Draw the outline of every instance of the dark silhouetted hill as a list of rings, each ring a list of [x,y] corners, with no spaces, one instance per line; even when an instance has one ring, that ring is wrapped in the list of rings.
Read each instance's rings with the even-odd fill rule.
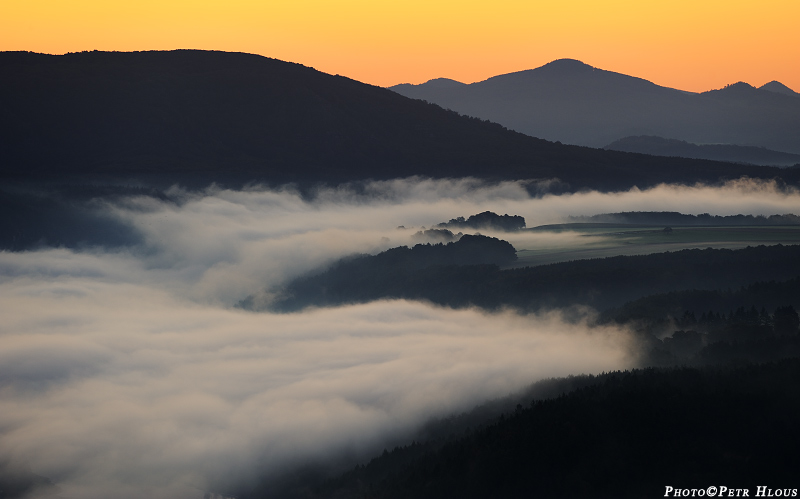
[[[633,136],[617,140],[606,146],[605,149],[654,155],[713,160],[719,161],[748,163],[760,165],[791,166],[800,163],[800,155],[780,152],[771,150],[761,147],[716,144],[710,145],[697,145],[684,141],[653,136]]]
[[[448,256],[441,245],[417,245],[413,251],[403,246],[377,255],[343,259],[326,270],[290,281],[279,293],[281,297],[271,305],[275,310],[290,311],[310,306],[334,306],[389,298],[423,300],[455,308],[475,306],[491,310],[507,307],[530,311],[585,305],[602,311],[648,295],[688,289],[712,290],[741,287],[760,281],[778,280],[800,275],[800,246],[757,246],[738,250],[718,249],[696,249],[636,256],[622,256],[565,262],[533,267],[500,269],[497,264],[504,265],[503,260],[465,260]],[[504,241],[486,238],[486,254],[512,255],[514,250]],[[246,308],[256,308],[252,297],[241,303]],[[423,258],[429,253],[439,253],[436,259]]]
[[[762,226],[800,225],[800,217],[794,214],[772,215],[768,216],[756,215],[732,215],[722,216],[705,213],[700,215],[684,214],[677,212],[622,212],[601,214],[589,216],[569,216],[570,223],[624,224],[653,225],[694,226]]]
[[[425,83],[432,88],[454,88],[464,86],[465,84],[461,82],[454,80],[446,78],[438,78],[430,80]]]
[[[326,483],[286,493],[285,497],[394,499],[409,498],[629,498],[673,496],[675,489],[711,490],[715,495],[724,487],[725,493],[758,496],[757,484],[771,483],[760,492],[764,497],[786,487],[792,496],[800,459],[793,446],[800,436],[795,420],[800,416],[800,391],[795,380],[800,373],[800,360],[794,358],[772,363],[720,368],[649,369],[615,372],[586,378],[585,386],[555,398],[526,400],[508,412],[484,421],[480,426],[452,434],[448,441],[415,441],[388,451]],[[257,490],[240,495],[244,499],[270,497],[265,491]]]
[[[800,154],[800,99],[771,83],[767,88],[757,89],[743,83],[738,83],[719,90],[697,94],[659,86],[646,80],[592,67],[575,60],[561,59],[535,69],[496,76],[483,81],[461,86],[419,85],[399,85],[390,88],[403,95],[432,102],[464,114],[490,120],[522,133],[550,140],[593,147],[601,147],[623,137],[653,135],[703,144],[730,144],[764,147],[775,150]]]
[[[0,175],[5,179],[52,181],[62,178],[144,180],[204,185],[209,182],[334,183],[364,179],[382,179],[413,176],[444,177],[472,176],[490,179],[560,178],[571,189],[587,188],[612,189],[651,185],[661,182],[714,182],[722,178],[780,176],[795,183],[800,172],[781,172],[777,169],[689,160],[659,158],[560,145],[510,131],[497,124],[458,115],[431,104],[409,99],[391,91],[302,66],[250,54],[183,50],[167,52],[86,52],[58,56],[20,52],[0,52]],[[460,86],[453,82],[438,82],[444,87]]]
[[[619,323],[636,322],[653,326],[668,322],[673,322],[674,327],[683,327],[703,331],[710,330],[712,314],[719,314],[723,317],[732,317],[737,309],[747,310],[756,309],[756,319],[759,319],[758,314],[762,309],[771,314],[780,306],[800,306],[800,276],[786,281],[758,282],[735,289],[700,290],[696,289],[683,290],[645,296],[629,302],[618,308],[607,310],[600,319],[601,322],[613,320]],[[681,319],[688,319],[690,314],[692,318],[681,323]]]
[[[460,229],[490,229],[504,231],[516,231],[525,228],[526,224],[524,217],[517,215],[499,215],[490,211],[486,211],[475,215],[472,215],[466,219],[462,216],[436,225],[437,228]]]
[[[375,255],[363,255],[342,259],[323,272],[294,280],[283,290],[282,297],[273,305],[276,310],[286,311],[297,310],[310,305],[338,305],[343,303],[364,302],[382,298],[405,297],[409,292],[414,293],[417,286],[429,286],[431,276],[438,276],[444,279],[431,291],[436,302],[446,301],[449,294],[465,284],[458,279],[460,268],[486,273],[496,272],[499,265],[506,265],[516,260],[516,251],[510,243],[496,238],[479,235],[463,235],[458,241],[433,244],[418,244],[410,248],[404,246],[390,249]],[[245,308],[256,308],[251,297],[240,303]]]
[[[794,96],[800,96],[799,94],[790,88],[783,84],[774,80],[758,88],[760,89],[767,90],[773,92]]]

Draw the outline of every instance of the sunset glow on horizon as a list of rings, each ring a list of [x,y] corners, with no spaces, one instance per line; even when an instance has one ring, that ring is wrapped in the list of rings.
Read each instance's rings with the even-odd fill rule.
[[[351,0],[330,2],[316,0],[280,1],[142,0],[135,2],[29,0],[0,3],[0,50],[23,50],[56,54],[88,50],[165,50],[183,48],[247,52],[303,64],[325,72],[344,75],[374,85],[387,86],[403,82],[420,83],[441,76],[469,83],[500,74],[534,68],[559,58],[574,58],[599,68],[644,78],[660,85],[692,91],[706,91],[742,80],[757,87],[775,79],[800,92],[800,31],[795,28],[800,15],[800,4],[795,0],[729,1],[611,1],[573,0],[558,2],[503,0],[491,3],[474,1],[382,1]]]

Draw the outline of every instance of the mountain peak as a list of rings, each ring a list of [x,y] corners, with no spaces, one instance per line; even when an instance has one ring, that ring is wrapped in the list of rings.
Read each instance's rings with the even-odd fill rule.
[[[565,72],[586,71],[594,70],[595,68],[578,60],[565,58],[563,59],[558,59],[546,64],[537,69],[544,69],[561,71]]]
[[[758,88],[760,89],[769,91],[789,95],[796,96],[799,94],[790,88],[783,84],[775,80],[772,81]]]
[[[467,84],[452,79],[446,78],[436,78],[427,81],[423,84],[431,88],[449,88],[462,86]]]
[[[400,93],[404,92],[415,91],[415,89],[436,90],[444,90],[466,86],[467,84],[448,78],[435,78],[423,83],[419,84],[403,83],[388,87],[387,88]]]
[[[735,83],[729,84],[720,89],[711,90],[702,93],[702,95],[715,96],[723,96],[741,98],[745,98],[759,93],[759,89],[743,81],[740,81]]]
[[[735,83],[727,85],[722,89],[724,90],[728,89],[733,90],[747,90],[754,89],[756,88],[746,82],[740,81]]]

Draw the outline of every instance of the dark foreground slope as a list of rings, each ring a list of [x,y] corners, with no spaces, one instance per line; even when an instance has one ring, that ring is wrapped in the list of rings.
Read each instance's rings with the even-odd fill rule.
[[[616,189],[666,182],[711,182],[745,175],[764,178],[781,177],[793,184],[800,176],[800,172],[705,161],[656,157],[560,145],[513,132],[499,125],[465,117],[433,105],[403,97],[394,92],[294,64],[249,54],[195,51],[119,53],[91,52],[58,56],[16,52],[0,53],[0,175],[5,179],[44,180],[131,179],[203,185],[209,182],[334,183],[370,178],[382,179],[420,175],[432,177],[477,177],[493,179],[560,178],[571,189],[585,188]]]
[[[798,490],[796,471],[800,461],[795,445],[800,437],[800,386],[795,382],[800,373],[800,359],[791,359],[775,363],[742,367],[630,371],[605,376],[600,382],[555,399],[530,401],[479,429],[459,435],[443,446],[425,442],[399,447],[322,486],[286,494],[286,497],[388,498],[519,498],[525,497],[576,498],[664,497],[668,487],[706,490],[713,485],[715,496],[722,487],[748,489],[748,497],[756,497],[758,485],[775,489]],[[268,497],[255,492],[241,497]]]

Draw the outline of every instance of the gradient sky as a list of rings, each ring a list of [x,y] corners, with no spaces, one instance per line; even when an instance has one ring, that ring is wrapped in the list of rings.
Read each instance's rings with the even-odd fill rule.
[[[0,0],[0,50],[25,50],[58,54],[86,50],[141,50],[190,48],[248,52],[300,63],[328,72],[383,86],[404,82],[419,83],[435,77],[447,77],[466,82],[480,81],[494,75],[538,67],[556,58],[576,58],[596,67],[641,77],[662,85],[699,92],[742,80],[757,86],[776,79],[800,92],[800,0],[680,0],[658,1],[626,0],[495,1],[375,0],[210,1],[206,0]]]

